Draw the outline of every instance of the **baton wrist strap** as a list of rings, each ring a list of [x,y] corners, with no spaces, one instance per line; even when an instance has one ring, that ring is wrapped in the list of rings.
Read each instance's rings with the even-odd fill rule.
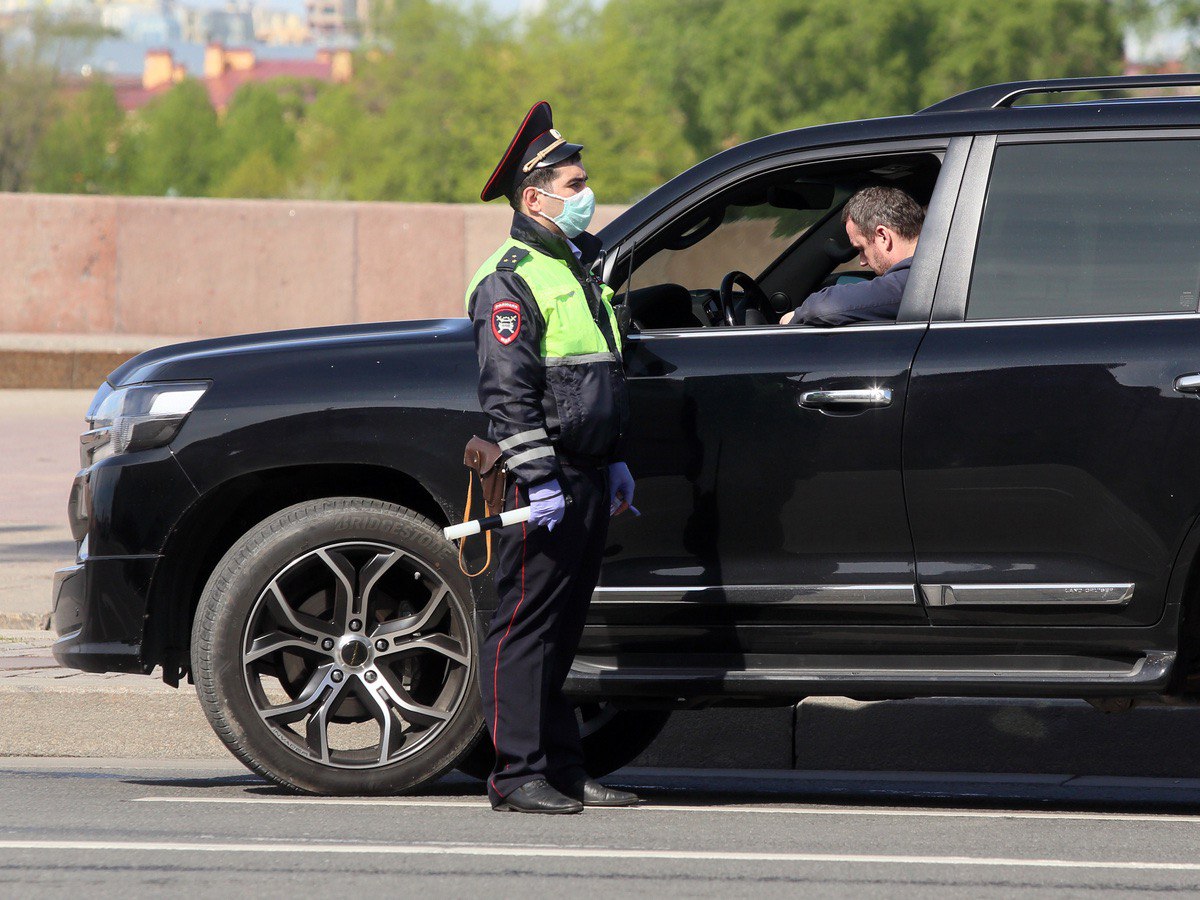
[[[464,560],[464,552],[467,539],[463,538],[459,543],[458,563],[461,571],[469,578],[473,578],[485,573],[490,566],[492,551],[492,535],[490,529],[484,533],[486,551],[485,562],[479,570],[473,573],[467,570]],[[468,470],[468,487],[464,513],[463,523],[470,521],[471,515],[473,492],[473,470]],[[485,517],[492,515],[485,496],[484,503]]]

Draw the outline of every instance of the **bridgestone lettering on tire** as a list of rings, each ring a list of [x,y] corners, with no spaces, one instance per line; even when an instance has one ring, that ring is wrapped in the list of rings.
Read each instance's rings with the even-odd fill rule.
[[[251,769],[287,788],[321,794],[393,793],[414,789],[452,768],[474,743],[483,729],[477,683],[477,645],[469,588],[458,568],[455,551],[432,522],[403,507],[363,498],[332,498],[291,506],[251,529],[222,557],[203,592],[193,628],[191,658],[198,694],[211,725],[230,750]]]

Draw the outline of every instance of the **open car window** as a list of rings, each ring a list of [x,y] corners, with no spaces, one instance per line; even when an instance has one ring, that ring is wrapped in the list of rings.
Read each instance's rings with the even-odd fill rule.
[[[758,302],[763,314],[753,317],[759,322],[777,322],[780,315],[799,305],[812,291],[839,280],[857,280],[872,275],[858,267],[841,219],[841,209],[855,191],[870,184],[888,184],[906,189],[920,204],[927,204],[940,168],[940,156],[932,152],[819,162],[760,174],[720,192],[690,202],[673,220],[637,245],[631,265],[628,260],[617,265],[626,282],[612,285],[627,299],[629,316],[638,331],[725,326],[728,318],[718,292],[724,278],[732,272],[746,273],[768,296]],[[734,325],[749,322],[740,308],[733,315]]]
[[[710,288],[718,284],[726,273],[736,269],[758,277],[801,236],[847,200],[848,193],[829,185],[783,184],[770,191],[764,191],[760,203],[732,203],[706,211],[702,209],[681,224],[678,236],[637,267],[637,282],[644,285],[674,283],[690,290]],[[814,203],[814,208],[786,208],[774,203]]]

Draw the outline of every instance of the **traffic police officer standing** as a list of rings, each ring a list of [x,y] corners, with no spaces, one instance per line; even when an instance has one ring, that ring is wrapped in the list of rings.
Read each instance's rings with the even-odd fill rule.
[[[628,413],[618,323],[610,304],[612,290],[587,273],[601,242],[585,231],[596,205],[579,155],[583,146],[566,142],[553,127],[550,105],[542,101],[530,110],[480,196],[485,201],[506,195],[515,210],[509,239],[479,268],[466,293],[480,366],[479,398],[490,420],[490,436],[505,452],[512,485],[507,500],[508,508],[529,504],[532,516],[528,525],[498,531],[496,582],[499,602],[480,655],[483,708],[496,752],[496,765],[487,785],[493,808],[536,813],[575,813],[590,805],[609,806],[635,804],[637,796],[607,788],[586,775],[574,706],[561,691],[583,631],[587,608],[597,580],[610,517],[630,507],[635,484],[620,454]]]

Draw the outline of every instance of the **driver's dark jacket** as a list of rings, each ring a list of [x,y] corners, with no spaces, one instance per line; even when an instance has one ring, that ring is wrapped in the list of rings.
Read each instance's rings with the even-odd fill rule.
[[[912,261],[910,257],[895,264],[884,273],[873,279],[852,284],[833,285],[811,294],[797,310],[789,325],[837,326],[865,322],[895,322]]]
[[[484,276],[468,299],[467,310],[472,319],[480,369],[479,400],[490,421],[489,436],[507,452],[511,475],[528,488],[561,476],[560,465],[599,466],[619,460],[630,414],[619,342],[601,298],[600,284],[587,271],[599,252],[601,241],[585,232],[573,240],[581,255],[578,261],[567,242],[520,212],[514,214],[510,235],[535,250],[565,263],[584,292],[575,302],[585,302],[610,351],[603,359],[569,358],[571,365],[558,364],[541,356],[546,323],[530,286],[503,258],[493,271]],[[521,326],[511,343],[501,343],[492,327],[493,307],[497,301],[516,301],[521,307]]]

